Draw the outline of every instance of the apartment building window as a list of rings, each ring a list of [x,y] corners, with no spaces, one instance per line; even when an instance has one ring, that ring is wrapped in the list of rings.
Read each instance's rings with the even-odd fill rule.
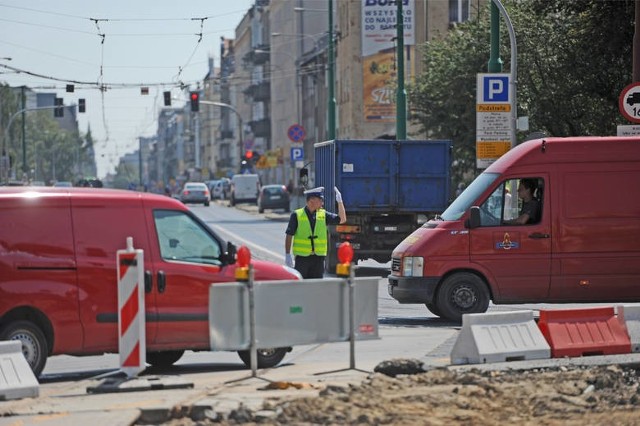
[[[470,0],[449,0],[449,23],[460,23],[469,20],[469,6]]]

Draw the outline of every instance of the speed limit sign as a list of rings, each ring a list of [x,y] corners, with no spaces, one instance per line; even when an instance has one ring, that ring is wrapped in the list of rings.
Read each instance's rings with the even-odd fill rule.
[[[640,123],[640,83],[632,83],[624,88],[619,97],[619,109],[623,116],[633,123]]]

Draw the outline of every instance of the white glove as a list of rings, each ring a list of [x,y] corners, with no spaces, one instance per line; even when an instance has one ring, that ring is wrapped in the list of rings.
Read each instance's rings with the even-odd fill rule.
[[[340,192],[337,187],[334,186],[335,195],[336,201],[337,203],[341,203],[343,202],[341,193]]]
[[[294,263],[292,255],[290,253],[286,253],[285,256],[285,262],[286,266],[294,268]]]

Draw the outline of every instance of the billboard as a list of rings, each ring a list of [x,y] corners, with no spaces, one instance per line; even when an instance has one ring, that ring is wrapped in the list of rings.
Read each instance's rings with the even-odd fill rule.
[[[364,118],[365,122],[395,122],[396,112],[394,96],[396,76],[395,49],[397,6],[395,1],[385,0],[362,0],[362,53],[363,75],[363,98]],[[415,43],[415,0],[403,0],[403,15],[404,43],[406,47],[405,61],[411,61],[414,56],[413,51]],[[410,66],[405,63],[405,70],[411,70]]]

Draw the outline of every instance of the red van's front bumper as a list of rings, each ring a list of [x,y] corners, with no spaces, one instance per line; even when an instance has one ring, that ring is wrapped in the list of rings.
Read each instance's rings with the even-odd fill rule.
[[[405,277],[389,275],[388,294],[400,303],[432,303],[435,295],[436,288],[440,280],[440,277]]]

